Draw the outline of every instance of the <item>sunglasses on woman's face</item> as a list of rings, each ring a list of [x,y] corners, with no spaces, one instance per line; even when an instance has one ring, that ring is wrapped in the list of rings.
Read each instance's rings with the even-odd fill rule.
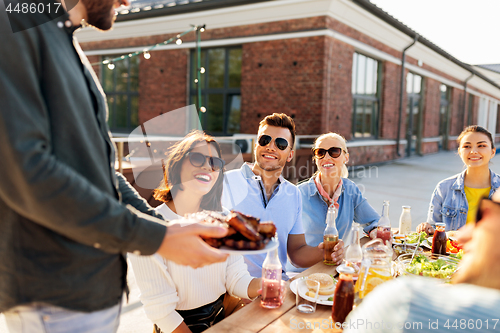
[[[329,149],[319,148],[315,148],[313,151],[315,157],[319,159],[321,159],[325,157],[327,152],[332,158],[336,158],[340,156],[343,150],[342,148],[336,147],[330,147]]]
[[[274,139],[276,147],[280,150],[284,151],[288,146],[289,145],[288,141],[284,138],[279,137]],[[264,134],[259,137],[258,142],[260,146],[264,147],[270,144],[273,139],[271,136]]]
[[[213,171],[218,171],[222,169],[224,167],[225,163],[221,158],[210,156],[208,156],[198,152],[188,152],[190,164],[191,163],[193,167],[202,167],[208,159],[208,163],[212,170]]]

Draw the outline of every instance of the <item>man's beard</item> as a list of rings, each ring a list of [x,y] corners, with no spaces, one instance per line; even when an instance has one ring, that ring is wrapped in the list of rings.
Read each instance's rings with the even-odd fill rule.
[[[114,0],[81,0],[85,6],[87,10],[87,23],[92,26],[100,30],[108,30],[112,27],[114,20],[114,16],[111,11],[116,1]]]

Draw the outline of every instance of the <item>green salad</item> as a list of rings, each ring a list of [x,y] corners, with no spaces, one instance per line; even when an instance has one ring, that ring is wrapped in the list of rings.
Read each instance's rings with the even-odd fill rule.
[[[413,243],[417,243],[421,242],[426,239],[427,235],[425,232],[419,232],[421,233],[415,232],[414,232],[407,235],[406,242],[410,244]]]
[[[462,249],[460,249],[458,253],[451,253],[450,256],[451,257],[455,258],[459,260],[461,260],[464,253]]]
[[[420,254],[415,257],[411,263],[406,266],[406,271],[409,273],[423,276],[439,278],[443,279],[448,278],[455,272],[457,268],[457,264],[440,258],[436,260],[431,260],[423,254]]]

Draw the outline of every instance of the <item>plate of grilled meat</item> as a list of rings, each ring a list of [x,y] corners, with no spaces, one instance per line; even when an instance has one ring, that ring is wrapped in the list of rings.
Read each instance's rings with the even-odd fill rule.
[[[215,238],[201,237],[211,246],[217,248],[223,252],[233,254],[252,254],[265,253],[275,249],[279,245],[276,234],[276,227],[272,221],[261,222],[258,218],[232,210],[228,215],[210,211],[203,211],[186,216],[189,218],[196,220],[202,223],[216,224],[227,228],[228,232],[226,236],[222,238]]]

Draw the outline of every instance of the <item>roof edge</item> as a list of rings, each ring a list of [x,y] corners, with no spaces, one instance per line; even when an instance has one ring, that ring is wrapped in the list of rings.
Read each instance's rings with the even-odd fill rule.
[[[273,0],[212,0],[208,1],[203,1],[167,7],[134,13],[130,12],[125,15],[118,15],[116,18],[116,22],[122,22],[150,18],[165,16],[175,15],[206,10],[218,9],[255,3],[270,1]]]
[[[382,20],[414,39],[418,34],[418,42],[428,47],[442,56],[463,68],[497,88],[500,89],[500,86],[476,70],[470,65],[459,60],[439,47],[404,24],[379,7],[367,0],[351,0],[356,4]]]

